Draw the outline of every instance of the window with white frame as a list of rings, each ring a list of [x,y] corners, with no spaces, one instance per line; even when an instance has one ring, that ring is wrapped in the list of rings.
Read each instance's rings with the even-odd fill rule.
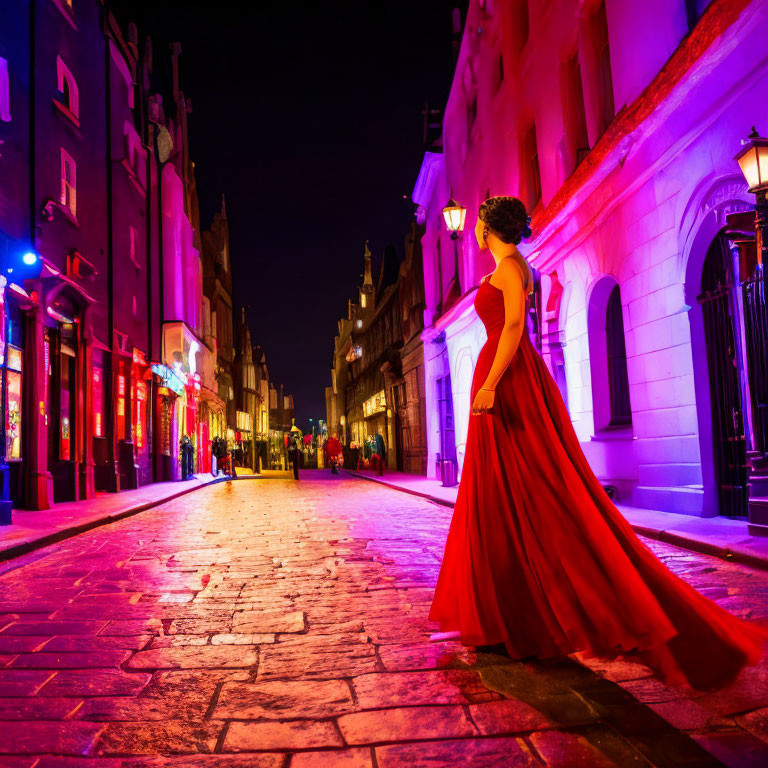
[[[57,58],[57,88],[61,95],[61,100],[56,102],[61,111],[65,114],[77,124],[79,124],[79,90],[75,79],[71,71],[66,65],[59,55]]]
[[[10,85],[9,78],[8,63],[6,59],[0,57],[0,121],[7,122],[11,122],[10,103]]]
[[[61,181],[60,202],[61,206],[69,210],[72,216],[76,218],[76,164],[72,157],[62,148],[61,151]]]

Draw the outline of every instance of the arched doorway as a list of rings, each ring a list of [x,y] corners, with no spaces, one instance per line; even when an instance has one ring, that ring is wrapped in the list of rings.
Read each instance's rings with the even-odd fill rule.
[[[701,274],[701,293],[696,297],[701,310],[708,373],[713,463],[715,481],[720,514],[731,516],[746,516],[748,500],[744,406],[742,399],[742,357],[739,353],[739,299],[730,244],[724,230],[720,230],[707,250]]]

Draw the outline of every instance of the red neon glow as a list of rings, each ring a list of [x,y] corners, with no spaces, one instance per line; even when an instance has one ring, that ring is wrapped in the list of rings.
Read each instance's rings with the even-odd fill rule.
[[[94,420],[93,427],[95,437],[104,437],[103,416],[104,406],[103,373],[102,369],[98,367],[94,367],[92,373],[92,380],[93,408]]]
[[[117,380],[117,400],[116,404],[117,426],[117,439],[125,439],[125,375],[118,375]]]

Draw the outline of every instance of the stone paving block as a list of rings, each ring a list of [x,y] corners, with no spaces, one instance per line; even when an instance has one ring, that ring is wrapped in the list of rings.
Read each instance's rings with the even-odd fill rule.
[[[525,702],[507,699],[503,700],[470,705],[469,712],[472,719],[481,734],[487,736],[517,733],[555,728],[560,725],[556,720],[552,719]]]
[[[13,697],[32,696],[48,681],[57,673],[50,671],[28,670],[6,670],[4,669],[0,671],[0,697]]]
[[[161,648],[186,647],[195,645],[200,646],[209,645],[209,635],[175,635],[166,635],[153,638],[150,645],[146,650]]]
[[[271,634],[227,633],[229,634],[220,634],[212,636],[210,639],[212,645],[254,645],[271,644],[275,642],[276,634]]]
[[[99,755],[115,755],[130,754],[137,755],[210,753],[214,751],[218,737],[224,726],[221,722],[201,722],[193,723],[171,720],[155,721],[150,722],[112,723],[108,724],[101,734],[94,748],[94,752]]]
[[[174,619],[171,623],[166,633],[170,635],[189,635],[206,636],[227,633],[231,628],[231,619],[212,620],[206,619]]]
[[[49,636],[58,635],[96,635],[108,623],[104,621],[85,621],[18,621],[6,626],[2,631],[2,635],[23,635],[38,636],[45,635]]]
[[[54,722],[9,722],[3,724],[0,734],[0,754],[38,754],[53,753],[61,755],[83,755],[88,753],[104,725],[100,724],[77,722],[58,723]]]
[[[361,709],[378,709],[397,706],[405,702],[411,705],[444,704],[457,704],[470,703],[473,699],[473,694],[480,687],[477,673],[457,670],[393,673],[378,673],[368,674],[353,678],[352,683]]]
[[[214,711],[214,717],[221,719],[267,719],[274,720],[284,718],[327,718],[353,711],[355,707],[348,685],[342,680],[291,682],[225,683],[220,693],[217,706]]]
[[[446,642],[394,645],[384,645],[378,648],[378,655],[384,666],[389,671],[425,670],[436,669],[453,668],[475,663],[476,655],[474,650],[461,645],[458,641]]]
[[[92,721],[150,721],[178,719],[192,721],[201,721],[208,709],[212,696],[212,692],[198,692],[198,694],[177,696],[169,695],[163,698],[156,698],[148,696],[129,696],[97,697],[85,699],[75,714],[76,719]]]
[[[127,674],[118,670],[97,670],[62,670],[56,673],[39,691],[39,695],[58,697],[85,696],[136,695],[146,686],[152,676],[144,673]]]
[[[111,650],[138,650],[144,647],[151,639],[151,635],[143,635],[109,636],[100,635],[96,637],[74,636],[55,636],[47,640],[40,650],[47,652],[97,652]]]
[[[667,702],[690,698],[692,694],[682,689],[669,686],[654,678],[647,678],[643,679],[625,681],[621,682],[621,688],[629,693],[638,701],[644,704],[651,704]]]
[[[292,756],[290,764],[291,768],[373,768],[371,749],[367,747],[363,748],[342,749],[333,751],[307,752],[296,753]]]
[[[338,720],[338,726],[347,744],[355,745],[405,741],[449,739],[477,735],[478,731],[468,718],[462,706],[446,706],[444,707],[409,707],[361,712],[342,716]]]
[[[0,636],[0,653],[5,653],[14,654],[28,652],[32,652],[39,649],[52,638],[41,636]]]
[[[325,679],[352,676],[377,671],[380,665],[373,645],[362,640],[360,635],[323,635],[319,636],[305,635],[281,636],[277,642],[262,649],[258,677],[265,680],[283,678]]]
[[[303,611],[297,611],[282,613],[270,613],[259,611],[239,611],[234,614],[232,626],[234,632],[241,633],[296,633],[305,631],[305,620]]]
[[[375,750],[378,768],[437,768],[437,766],[467,766],[467,768],[540,768],[540,764],[533,757],[523,742],[513,738],[492,738],[494,739],[421,742],[399,745],[377,746]]]
[[[649,704],[649,708],[662,717],[672,726],[680,730],[702,730],[715,721],[720,720],[719,716],[692,700],[683,699],[674,701]]]
[[[6,756],[0,755],[0,768],[36,768],[40,765],[38,757],[34,756]]]
[[[142,695],[162,696],[167,697],[174,695],[192,695],[202,692],[212,692],[220,683],[241,682],[249,682],[252,678],[252,674],[249,670],[233,669],[216,670],[212,669],[206,670],[175,670],[155,672],[150,685],[143,691]]]
[[[82,707],[83,700],[75,698],[61,698],[61,699],[31,696],[22,698],[0,698],[0,721],[17,720],[25,721],[46,720],[63,720],[71,716]]]
[[[736,722],[743,728],[764,741],[768,743],[768,708],[762,708],[739,716],[735,718]]]
[[[162,622],[158,617],[153,619],[131,620],[112,620],[106,623],[98,634],[100,636],[134,636],[162,632],[163,627]],[[58,632],[55,634],[70,634],[72,633]]]
[[[768,706],[768,656],[759,662],[756,666],[743,670],[734,683],[724,689],[701,696],[698,700],[701,705],[723,715],[730,715],[734,713],[740,713]]]
[[[154,603],[132,604],[109,603],[101,605],[83,605],[69,604],[59,609],[50,616],[52,620],[62,621],[91,619],[96,616],[105,621],[110,620],[140,622],[150,620],[161,615],[158,607]]]
[[[329,721],[296,720],[292,721],[256,722],[238,721],[230,723],[225,737],[223,750],[233,752],[267,750],[288,750],[335,747],[343,747],[344,743],[335,725]]]
[[[608,757],[581,735],[559,731],[545,731],[532,734],[530,740],[536,750],[549,768],[628,768],[632,765],[636,765],[640,768],[645,768],[644,762],[637,756],[636,762],[617,763]]]
[[[242,668],[255,667],[258,662],[258,651],[251,647],[219,645],[221,646],[194,646],[156,649],[138,652],[131,657],[126,666],[130,669],[151,669]]]
[[[620,682],[645,678],[649,677],[653,674],[649,668],[641,664],[621,659],[619,660],[608,661],[603,659],[588,659],[584,658],[579,654],[574,654],[578,659],[580,663],[606,678],[614,682]]]
[[[768,744],[750,733],[740,732],[715,732],[700,734],[693,734],[692,738],[704,749],[715,757],[723,765],[733,768],[764,768],[768,763]]]
[[[116,668],[131,655],[129,651],[115,650],[101,650],[87,653],[77,652],[63,652],[57,653],[41,652],[17,655],[8,666],[12,668],[43,669],[74,669],[97,668]]]

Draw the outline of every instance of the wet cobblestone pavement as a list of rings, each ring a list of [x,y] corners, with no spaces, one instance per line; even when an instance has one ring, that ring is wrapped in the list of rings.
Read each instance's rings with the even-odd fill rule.
[[[454,640],[429,641],[436,628],[426,619],[451,510],[365,481],[307,472],[298,485],[290,480],[241,481],[209,487],[130,518],[0,565],[0,768],[163,766],[225,768],[390,768],[430,766],[503,767],[768,766],[768,663],[748,671],[733,686],[716,694],[692,696],[658,683],[642,665],[624,662],[521,663],[464,648]],[[698,589],[739,615],[768,616],[768,573],[652,542],[655,553]]]

